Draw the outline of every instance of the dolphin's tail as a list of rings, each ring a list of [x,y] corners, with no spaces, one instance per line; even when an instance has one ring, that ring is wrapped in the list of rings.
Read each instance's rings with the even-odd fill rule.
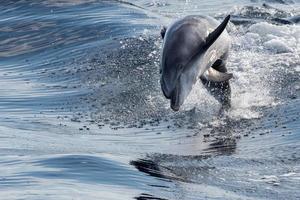
[[[230,85],[229,80],[224,81],[220,82],[217,82],[209,80],[203,77],[200,78],[200,79],[205,87],[212,96],[218,101],[222,104],[222,108],[226,110],[227,109],[231,107],[231,89]],[[227,73],[227,70],[225,66],[225,62],[224,62],[221,60],[217,60],[211,67],[218,71],[219,71],[223,73]]]

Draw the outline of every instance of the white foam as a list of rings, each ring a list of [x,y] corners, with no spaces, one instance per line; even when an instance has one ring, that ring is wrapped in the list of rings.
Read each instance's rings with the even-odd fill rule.
[[[229,71],[234,72],[234,78],[231,82],[232,92],[232,108],[228,113],[230,117],[237,118],[259,118],[261,115],[257,108],[267,106],[272,106],[277,104],[274,97],[270,91],[275,89],[271,82],[276,82],[277,77],[274,72],[274,68],[280,69],[289,66],[296,68],[300,50],[299,40],[300,30],[299,26],[279,26],[267,23],[268,22],[263,22],[252,25],[235,37],[233,37],[233,49],[230,53],[228,65]],[[283,55],[280,53],[286,53]]]
[[[201,83],[197,82],[193,87],[192,91],[190,93],[186,99],[184,104],[182,108],[185,110],[189,110],[195,107],[202,107],[208,105],[206,106],[210,107],[209,104],[213,104],[217,102],[216,101],[212,96],[211,97],[202,85]]]
[[[268,36],[268,34],[274,35],[279,37],[283,37],[288,36],[286,35],[290,33],[290,29],[286,26],[279,26],[267,23],[268,22],[262,22],[255,24],[251,26],[250,26],[249,30],[250,32],[259,34],[261,36]]]
[[[287,45],[282,41],[281,40],[273,39],[272,40],[265,42],[264,45],[266,48],[276,53],[284,53],[293,52],[293,50]]]
[[[245,35],[251,38],[246,40],[247,41],[255,40],[259,43],[255,43],[259,46],[257,47],[262,47],[266,50],[270,50],[273,53],[286,53],[291,52],[295,53],[299,52],[300,46],[299,44],[300,40],[300,27],[295,25],[285,26],[281,26],[270,24],[266,22],[262,22],[253,25],[249,27],[249,33]]]

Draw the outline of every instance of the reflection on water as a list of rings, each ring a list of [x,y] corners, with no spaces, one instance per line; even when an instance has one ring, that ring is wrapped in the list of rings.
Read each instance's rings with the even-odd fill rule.
[[[29,177],[38,177],[46,179],[56,178],[61,179],[71,179],[84,182],[89,182],[97,184],[114,185],[124,186],[128,187],[132,187],[138,189],[142,183],[144,177],[139,177],[139,174],[127,167],[127,166],[114,161],[99,157],[84,155],[66,155],[52,158],[39,160],[32,163],[33,166],[40,168],[45,170],[38,171],[38,170],[32,172],[22,173],[18,174],[18,176]]]
[[[217,130],[220,128],[214,128],[210,134],[222,136],[223,137],[216,137],[209,143],[208,147],[202,150],[199,155],[186,155],[164,154],[157,153],[148,155],[144,158],[138,159],[130,162],[130,164],[140,171],[149,175],[155,177],[162,179],[166,181],[175,182],[180,182],[197,183],[197,180],[193,180],[193,176],[202,176],[209,173],[209,171],[214,170],[215,167],[206,164],[206,160],[210,158],[214,158],[217,156],[229,156],[235,152],[236,148],[236,138],[231,136],[233,135],[230,131],[231,127],[226,126],[221,128],[222,130]],[[161,199],[148,194],[142,194],[136,199]]]

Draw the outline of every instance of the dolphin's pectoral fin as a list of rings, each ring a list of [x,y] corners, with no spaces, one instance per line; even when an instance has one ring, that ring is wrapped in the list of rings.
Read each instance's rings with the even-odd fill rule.
[[[211,67],[202,75],[201,79],[202,78],[203,80],[203,78],[207,80],[208,81],[218,82],[222,82],[230,80],[233,76],[233,74],[231,73],[217,71],[217,70]]]
[[[164,27],[162,28],[160,33],[162,38],[163,40],[167,29],[167,27],[166,26],[162,26]]]

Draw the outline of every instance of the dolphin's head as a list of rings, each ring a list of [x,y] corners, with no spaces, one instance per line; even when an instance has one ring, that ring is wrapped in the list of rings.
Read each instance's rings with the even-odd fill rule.
[[[175,88],[172,92],[170,99],[170,105],[171,107],[174,111],[178,111],[180,107],[184,102],[185,98],[186,99],[197,79],[197,72],[194,72],[195,69],[191,68],[187,68],[189,69],[183,71],[177,81]]]
[[[191,90],[197,79],[198,74],[197,70],[199,69],[187,64],[185,65],[180,65],[175,68],[176,70],[163,73],[161,77],[161,87],[164,94],[167,99],[170,99],[170,104],[171,108],[175,111],[178,111],[180,107],[184,102]]]
[[[190,65],[192,58],[199,48],[203,42],[198,36],[200,34],[195,34],[195,30],[192,26],[188,26],[182,28],[174,33],[170,33],[168,29],[164,39],[164,45],[162,53],[161,62],[161,80],[160,80],[162,92],[167,99],[170,99],[171,107],[174,111],[178,111],[180,107],[190,92],[196,80],[198,74],[196,70]]]

